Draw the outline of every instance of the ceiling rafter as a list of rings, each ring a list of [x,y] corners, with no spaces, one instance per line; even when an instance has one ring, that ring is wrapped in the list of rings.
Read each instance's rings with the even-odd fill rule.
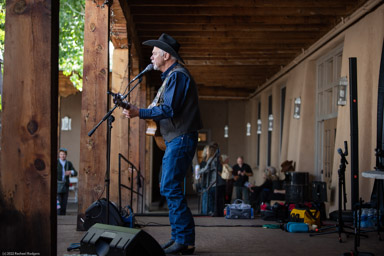
[[[163,33],[168,33],[177,39],[181,45],[179,52],[198,85],[200,95],[205,98],[235,99],[250,95],[262,85],[323,36],[341,21],[363,5],[367,0],[240,0],[233,1],[223,0],[128,0],[118,0],[123,10],[115,16],[115,26],[112,31],[120,41],[124,41],[124,22],[130,24],[128,33],[133,33],[133,38],[138,46],[137,50],[141,52],[143,64],[148,63],[152,48],[146,47],[140,47],[143,41],[157,38]],[[158,72],[149,72],[148,77],[149,85],[157,88],[161,83]]]

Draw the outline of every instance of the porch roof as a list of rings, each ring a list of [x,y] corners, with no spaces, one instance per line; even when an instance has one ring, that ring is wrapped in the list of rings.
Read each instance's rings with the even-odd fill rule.
[[[114,46],[118,48],[127,48],[129,39],[143,66],[149,63],[151,52],[151,47],[141,47],[141,42],[151,39],[156,39],[164,32],[174,36],[181,44],[180,53],[198,85],[200,97],[221,99],[238,98],[236,99],[248,98],[272,77],[296,58],[343,20],[367,2],[367,0],[325,0],[321,1],[307,0],[295,0],[291,1],[277,0],[241,0],[237,1],[205,0],[192,1],[186,0],[166,0],[162,1],[152,0],[113,1],[111,20],[111,33]],[[158,73],[153,72],[149,74],[149,85],[160,85]]]

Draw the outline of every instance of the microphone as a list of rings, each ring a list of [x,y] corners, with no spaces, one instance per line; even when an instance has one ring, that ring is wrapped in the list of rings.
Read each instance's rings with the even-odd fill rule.
[[[347,141],[344,141],[344,155],[347,156],[348,154],[348,146]]]
[[[134,78],[133,79],[130,83],[131,83],[140,78],[147,72],[153,70],[154,66],[153,68],[153,64],[149,64],[145,69]]]

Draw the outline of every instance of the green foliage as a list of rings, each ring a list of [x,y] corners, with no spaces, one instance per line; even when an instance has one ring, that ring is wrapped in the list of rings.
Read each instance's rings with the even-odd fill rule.
[[[4,45],[5,27],[5,0],[0,0],[0,46],[1,56],[3,56],[4,49]]]
[[[60,0],[60,26],[59,43],[60,41],[59,50],[59,69],[63,71],[64,75],[70,76],[70,79],[77,89],[82,90],[83,64],[83,56],[84,34],[84,20],[85,0]]]
[[[3,58],[4,48],[5,27],[5,0],[0,0],[0,53],[1,59]],[[2,111],[2,96],[0,93],[0,111]],[[1,72],[3,72],[3,66],[1,69]],[[2,66],[2,63],[1,64]]]
[[[83,55],[84,33],[84,22],[85,0],[60,0],[60,22],[59,45],[59,69],[62,70],[65,75],[69,76],[75,87],[81,90],[82,86],[83,66]],[[5,23],[5,6],[6,8],[5,0],[0,0],[0,50],[2,54],[4,51]]]

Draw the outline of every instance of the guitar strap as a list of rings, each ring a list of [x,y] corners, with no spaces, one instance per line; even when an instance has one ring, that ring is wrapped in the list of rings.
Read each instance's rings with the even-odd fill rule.
[[[150,109],[159,104],[160,99],[161,99],[170,76],[175,70],[179,65],[176,65],[169,73],[165,79],[164,80],[161,87],[159,89],[154,99],[150,105],[149,104],[148,109]]]
[[[162,85],[159,89],[154,99],[150,105],[149,104],[148,109],[150,109],[157,105],[159,101],[159,100],[163,93],[166,85],[168,81],[169,77],[169,74],[164,81]]]

